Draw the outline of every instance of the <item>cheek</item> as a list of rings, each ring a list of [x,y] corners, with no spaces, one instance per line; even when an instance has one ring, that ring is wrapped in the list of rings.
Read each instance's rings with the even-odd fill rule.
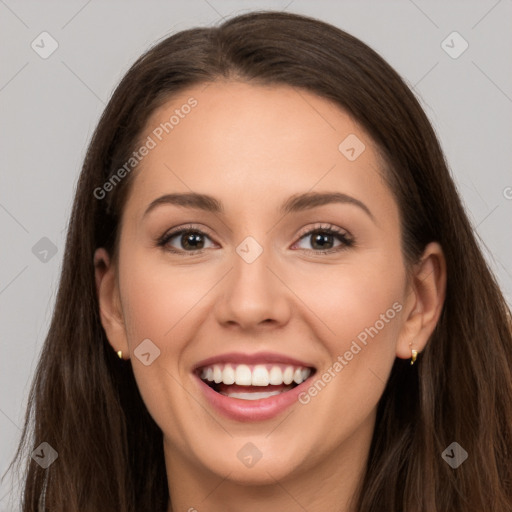
[[[187,438],[186,429],[182,422],[184,417],[175,412],[187,410],[187,402],[190,398],[178,382],[184,382],[187,377],[184,373],[183,357],[189,340],[193,338],[197,315],[200,310],[198,303],[211,286],[207,277],[194,274],[191,281],[191,272],[173,268],[142,251],[135,250],[130,254],[126,253],[120,267],[120,276],[123,313],[134,375],[143,400],[151,416],[162,429],[168,431],[171,424],[174,428],[176,442]],[[153,346],[149,345],[150,358],[153,362],[146,366],[137,356],[143,351],[137,349],[146,338],[150,340],[159,350],[158,356],[153,359]]]
[[[405,281],[405,272],[401,265],[401,260],[399,256],[395,259],[384,253],[364,258],[356,255],[340,265],[319,265],[314,269],[289,275],[289,279],[293,279],[293,289],[315,315],[319,329],[317,333],[318,337],[328,342],[331,355],[341,353],[349,349],[351,340],[358,339],[363,342],[369,337],[368,330],[376,336],[375,327],[381,339],[386,338],[393,339],[399,328],[399,311],[401,307],[402,292]]]
[[[211,276],[209,272],[197,269],[192,273],[184,267],[178,267],[170,268],[170,264],[153,261],[154,259],[141,252],[140,257],[135,256],[125,260],[124,265],[121,269],[120,279],[122,283],[123,310],[131,349],[135,348],[134,344],[145,338],[151,338],[161,350],[179,350],[179,343],[180,337],[175,335],[187,322],[189,316],[198,305],[202,298],[215,283],[215,276]]]
[[[317,338],[321,340],[328,355],[326,363],[318,372],[316,389],[311,390],[313,395],[304,396],[303,402],[314,401],[317,394],[322,396],[317,403],[329,404],[320,413],[321,421],[330,421],[328,410],[352,410],[352,418],[337,416],[335,421],[341,421],[340,428],[349,424],[355,425],[369,414],[379,400],[396,356],[396,342],[403,320],[401,315],[405,280],[405,272],[400,255],[389,250],[365,256],[347,259],[347,264],[336,266],[319,266],[314,275],[303,274],[296,282],[297,295],[307,298],[307,305],[317,316]]]
[[[387,272],[383,273],[381,265],[365,268],[346,268],[322,277],[317,275],[316,285],[308,295],[308,306],[320,316],[318,335],[328,353],[325,365],[320,368],[312,384],[299,399],[306,408],[310,407],[311,429],[321,429],[324,424],[331,425],[334,433],[331,439],[333,446],[343,438],[353,434],[375,408],[383,392],[396,355],[395,343],[402,323],[402,297],[401,292],[405,276],[400,267],[396,265],[387,267]],[[328,325],[328,331],[323,325]]]

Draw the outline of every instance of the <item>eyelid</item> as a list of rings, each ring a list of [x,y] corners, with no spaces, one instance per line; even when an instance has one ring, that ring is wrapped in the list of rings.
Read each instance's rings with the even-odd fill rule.
[[[202,233],[207,235],[212,239],[212,232],[206,227],[202,225],[191,223],[186,224],[182,225],[170,229],[163,234],[159,239],[160,240],[174,236],[182,232],[189,231]]]
[[[353,239],[352,235],[345,229],[339,227],[335,225],[327,223],[317,223],[312,227],[309,225],[301,229],[297,235],[300,240],[304,235],[312,233],[312,232],[325,230],[328,231],[332,231],[340,235],[345,235],[348,239]]]

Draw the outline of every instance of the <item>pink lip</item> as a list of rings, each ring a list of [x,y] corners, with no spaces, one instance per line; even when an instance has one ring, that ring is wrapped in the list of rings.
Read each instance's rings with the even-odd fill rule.
[[[245,364],[249,365],[254,364],[263,364],[276,363],[313,368],[310,364],[304,362],[297,359],[291,358],[285,355],[268,352],[261,352],[252,354],[232,352],[211,357],[201,361],[194,367],[194,370],[207,366],[210,366],[217,363],[226,363]]]
[[[267,398],[256,400],[246,400],[229,397],[216,392],[196,375],[195,377],[199,383],[199,387],[207,400],[218,412],[231,419],[242,422],[261,421],[272,418],[280,414],[294,403],[298,402],[298,395],[308,387],[312,374],[308,379],[289,391]]]

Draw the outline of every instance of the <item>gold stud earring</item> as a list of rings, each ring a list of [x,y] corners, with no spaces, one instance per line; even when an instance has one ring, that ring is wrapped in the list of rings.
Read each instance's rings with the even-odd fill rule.
[[[120,359],[123,359],[122,351],[118,351],[117,354]]]
[[[411,352],[411,360],[410,364],[413,365],[417,358],[418,351],[414,349],[412,349]],[[412,346],[412,343],[408,344],[411,346]]]

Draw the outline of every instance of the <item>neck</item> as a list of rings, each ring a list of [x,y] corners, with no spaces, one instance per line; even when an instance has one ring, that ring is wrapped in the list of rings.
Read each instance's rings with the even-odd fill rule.
[[[164,449],[170,496],[168,512],[240,512],[260,512],[264,510],[268,512],[295,512],[300,509],[310,512],[325,512],[325,510],[335,510],[339,512],[354,512],[356,495],[365,471],[376,417],[373,413],[351,436],[335,447],[324,447],[322,454],[316,448],[304,463],[281,476],[276,477],[277,471],[270,466],[260,472],[261,478],[250,481],[240,481],[237,469],[228,470],[224,476],[214,472],[190,458],[190,452],[181,453],[164,438]]]

